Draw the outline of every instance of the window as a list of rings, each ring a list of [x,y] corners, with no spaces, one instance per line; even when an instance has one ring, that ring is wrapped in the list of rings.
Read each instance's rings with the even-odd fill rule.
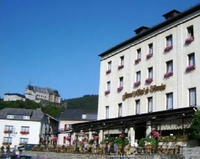
[[[29,126],[21,126],[21,132],[19,133],[24,134],[29,134]]]
[[[7,119],[14,119],[14,115],[7,115]]]
[[[109,94],[110,92],[110,87],[111,83],[112,82],[108,81],[106,87],[106,89],[105,94]]]
[[[152,112],[153,110],[153,98],[152,97],[148,97],[148,112]]]
[[[173,75],[173,61],[172,60],[167,62],[166,63],[166,73],[164,74],[164,78],[167,78]]]
[[[148,45],[149,49],[149,54],[153,54],[153,43],[152,43]]]
[[[123,89],[123,77],[120,77],[119,80],[119,85],[117,89],[118,93],[119,92]]]
[[[137,56],[135,62],[135,64],[139,63],[141,60],[141,49],[137,49]]]
[[[28,143],[28,138],[20,138],[20,144],[24,144]]]
[[[141,77],[141,72],[139,71],[137,72],[136,73],[136,82],[134,83],[134,87],[138,87],[140,85]]]
[[[173,46],[172,35],[170,35],[166,37],[166,46]]]
[[[146,56],[147,59],[150,59],[153,55],[153,43],[152,43],[148,45],[149,51]]]
[[[195,106],[196,104],[196,88],[190,88],[189,91],[189,106]]]
[[[109,117],[109,106],[106,106],[106,119],[110,118]]]
[[[187,33],[186,37],[187,37],[185,41],[185,45],[186,43],[187,45],[194,41],[194,31],[193,26],[189,26],[188,28],[187,26]]]
[[[12,144],[12,137],[4,137],[3,139],[3,143],[6,144]]]
[[[5,125],[4,130],[4,132],[11,133],[13,130],[13,126],[9,125]]]
[[[118,106],[118,117],[122,117],[122,103],[119,103]]]
[[[153,67],[149,67],[151,68],[148,68],[148,73],[147,78],[145,82],[148,84],[150,84],[153,80]]]
[[[173,109],[173,93],[168,93],[167,95],[166,93],[167,102],[166,100],[167,104],[166,102],[167,108],[168,109]]]
[[[189,26],[188,28],[187,26],[187,38],[195,37],[194,36],[194,31],[193,26]]]
[[[170,51],[173,47],[173,42],[172,35],[168,36],[166,38],[166,46],[164,50],[164,52],[166,52]]]
[[[109,61],[107,67],[106,75],[107,73],[108,75],[111,71],[112,63],[112,61]]]
[[[121,56],[120,58],[120,62],[118,68],[118,69],[122,69],[124,66],[124,56]]]
[[[186,68],[186,72],[189,72],[195,69],[195,55],[196,54],[192,53],[188,55],[188,66]]]
[[[140,100],[137,100],[135,101],[136,105],[136,114],[140,114]]]
[[[30,118],[30,116],[23,116],[24,121],[25,120],[29,120]]]

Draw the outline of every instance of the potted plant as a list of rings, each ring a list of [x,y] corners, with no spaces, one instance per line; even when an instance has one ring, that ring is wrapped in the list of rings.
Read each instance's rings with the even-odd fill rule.
[[[192,129],[192,135],[194,139],[198,140],[200,146],[200,125],[199,127],[200,123],[200,110],[196,110],[196,111],[193,118],[191,127]]]

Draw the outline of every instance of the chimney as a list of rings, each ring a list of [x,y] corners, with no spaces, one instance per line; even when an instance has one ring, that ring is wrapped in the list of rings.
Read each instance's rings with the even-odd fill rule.
[[[177,10],[171,10],[171,11],[163,15],[163,18],[164,16],[165,20],[168,20],[176,16],[180,13],[182,13]]]
[[[139,27],[138,29],[134,30],[136,34],[137,35],[142,33],[149,29],[149,27],[143,26]]]

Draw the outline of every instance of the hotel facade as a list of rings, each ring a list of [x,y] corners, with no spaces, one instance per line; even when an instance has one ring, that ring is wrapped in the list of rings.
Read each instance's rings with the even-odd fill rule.
[[[143,26],[135,30],[136,35],[133,37],[113,47],[99,55],[101,57],[100,68],[99,96],[97,121],[72,125],[73,132],[86,131],[96,131],[99,135],[99,142],[110,137],[116,137],[123,133],[129,140],[132,146],[135,139],[139,139],[147,137],[151,137],[151,132],[155,130],[159,132],[162,136],[187,136],[187,138],[192,139],[191,123],[193,114],[198,108],[200,104],[198,97],[200,93],[200,41],[200,4],[199,4],[183,12],[173,10],[163,15],[164,21],[150,28]],[[188,145],[186,142],[181,145]]]

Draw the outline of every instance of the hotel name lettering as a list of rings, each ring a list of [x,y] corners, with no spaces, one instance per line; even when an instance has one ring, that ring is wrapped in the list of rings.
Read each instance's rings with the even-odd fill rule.
[[[142,89],[138,89],[135,91],[130,92],[132,93],[125,93],[122,97],[123,101],[124,100],[128,98],[139,96],[148,94],[149,92],[151,93],[164,90],[166,89],[166,85],[164,84],[160,84],[162,85],[152,85],[149,87],[147,87]]]

